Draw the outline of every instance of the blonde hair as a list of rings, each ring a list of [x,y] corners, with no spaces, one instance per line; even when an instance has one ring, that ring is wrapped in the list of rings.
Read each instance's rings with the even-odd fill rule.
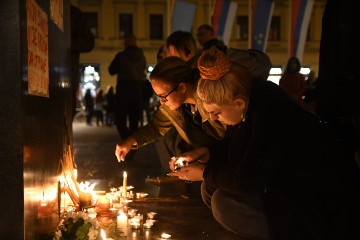
[[[197,92],[198,97],[201,101],[209,103],[221,104],[230,102],[236,98],[241,98],[248,102],[250,91],[250,85],[251,77],[249,71],[243,66],[239,64],[234,62],[230,62],[230,68],[223,72],[221,76],[218,75],[218,71],[213,73],[216,78],[210,78],[206,79],[202,78],[198,81]],[[202,68],[208,75],[210,69],[216,69],[216,64],[224,64],[220,61],[216,61],[222,53],[224,55],[226,54],[222,52],[211,49],[204,52],[199,59],[198,64],[201,75]],[[225,56],[221,56],[222,58]]]

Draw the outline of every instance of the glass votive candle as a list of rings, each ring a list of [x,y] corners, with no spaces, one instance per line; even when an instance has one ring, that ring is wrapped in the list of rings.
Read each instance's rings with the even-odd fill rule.
[[[131,218],[130,218],[129,222],[130,220],[130,225],[133,223],[139,223],[140,225],[140,219],[135,217]]]
[[[152,225],[157,221],[152,219],[147,219],[146,222],[147,223]]]
[[[83,210],[88,207],[91,207],[92,203],[92,197],[91,193],[85,193],[81,192],[79,197],[80,203],[80,209]]]
[[[110,208],[109,211],[111,214],[118,215],[118,209],[116,208]]]
[[[147,215],[148,220],[149,219],[153,219],[157,213],[155,212],[148,212]]]
[[[143,221],[143,215],[142,214],[138,214],[133,217],[139,219],[140,222]]]
[[[101,196],[97,199],[96,208],[96,212],[105,212],[109,211],[110,207],[110,203],[108,198],[106,197],[108,196]]]
[[[128,208],[128,215],[131,219],[132,218],[136,215],[137,211],[137,209],[130,208],[129,210]]]
[[[151,228],[153,224],[151,222],[147,222],[143,224],[144,228],[149,229]]]
[[[134,230],[139,229],[140,229],[140,223],[138,222],[130,222],[130,228],[132,229],[136,229]]]

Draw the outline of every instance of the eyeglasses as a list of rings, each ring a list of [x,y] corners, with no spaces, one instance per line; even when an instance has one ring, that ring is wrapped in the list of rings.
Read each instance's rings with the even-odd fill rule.
[[[169,93],[164,96],[160,96],[156,94],[159,98],[166,102],[169,100],[166,98],[178,88],[179,84],[175,86]]]

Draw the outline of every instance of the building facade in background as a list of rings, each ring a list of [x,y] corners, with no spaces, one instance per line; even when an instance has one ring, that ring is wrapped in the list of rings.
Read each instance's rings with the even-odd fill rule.
[[[116,77],[110,76],[107,70],[112,58],[123,46],[123,36],[128,33],[134,33],[137,37],[139,47],[143,48],[149,65],[155,65],[157,51],[171,31],[172,11],[176,0],[71,0],[72,4],[79,7],[87,15],[89,24],[96,39],[95,47],[92,52],[81,55],[80,62],[84,68],[94,65],[98,69],[99,81],[98,86],[105,90],[108,85],[116,85]],[[294,0],[274,0],[274,4],[265,51],[271,59],[274,68],[283,69],[289,57],[290,21],[291,8]],[[319,62],[319,53],[323,13],[327,0],[314,0],[305,43],[301,64],[310,70],[314,70],[317,75]],[[237,8],[234,19],[229,43],[229,47],[244,49],[249,49],[249,20],[250,0],[231,0],[237,3]],[[216,0],[182,0],[196,5],[196,9],[193,21],[192,32],[196,38],[196,30],[199,25],[206,23],[211,23],[211,17]],[[275,77],[279,77],[280,73],[275,73]]]

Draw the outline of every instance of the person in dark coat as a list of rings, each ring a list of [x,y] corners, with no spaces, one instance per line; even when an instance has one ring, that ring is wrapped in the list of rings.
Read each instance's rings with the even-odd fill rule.
[[[125,49],[117,54],[108,68],[110,75],[117,75],[116,94],[115,124],[122,139],[126,139],[129,135],[137,130],[142,106],[142,89],[145,78],[146,60],[143,50],[136,45],[136,37],[132,34],[127,34],[124,39],[124,45]],[[129,121],[129,128],[127,125],[127,117]]]
[[[92,119],[94,112],[94,97],[91,92],[91,89],[87,89],[84,98],[84,102],[86,114],[86,119],[87,125],[92,125]]]
[[[113,125],[114,121],[115,102],[115,94],[114,87],[110,85],[107,86],[105,97],[106,99],[105,111],[106,113],[105,120],[106,126],[110,127]]]
[[[211,50],[203,53],[199,60],[199,67],[201,78],[198,83],[197,94],[205,109],[210,115],[210,120],[217,120],[228,125],[225,139],[210,148],[204,146],[179,156],[172,161],[170,167],[175,170],[174,163],[180,160],[187,162],[180,170],[169,174],[185,180],[202,181],[202,198],[212,211],[214,217],[223,227],[240,235],[251,239],[298,240],[358,239],[359,222],[357,212],[359,203],[355,197],[356,187],[351,168],[343,162],[333,132],[313,115],[302,108],[280,87],[272,82],[259,79],[252,79],[244,67],[231,61],[221,51]]]
[[[208,24],[203,24],[199,26],[197,30],[197,39],[199,43],[203,48],[202,50],[206,50],[211,48],[212,46],[216,46],[216,48],[222,51],[226,52],[227,48],[223,41],[220,40],[215,37],[213,27]]]

